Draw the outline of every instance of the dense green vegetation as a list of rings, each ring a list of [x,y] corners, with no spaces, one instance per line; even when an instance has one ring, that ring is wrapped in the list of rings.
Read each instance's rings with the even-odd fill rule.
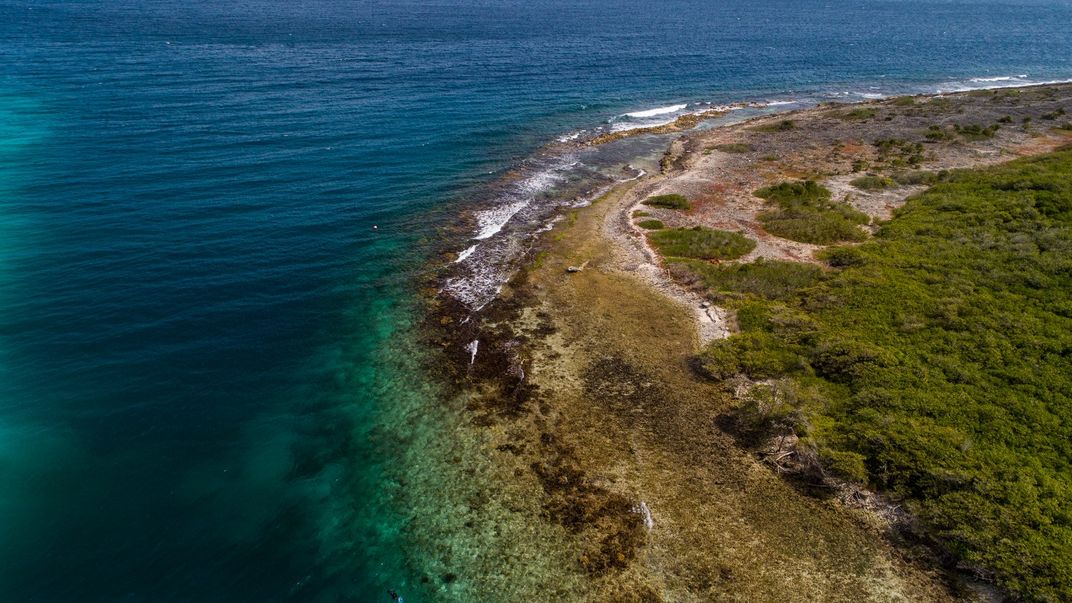
[[[648,219],[638,222],[637,225],[641,227],[648,230],[657,230],[665,228],[665,224],[661,221],[656,219]]]
[[[816,283],[822,274],[821,267],[809,264],[772,260],[760,258],[753,262],[720,266],[697,260],[674,260],[669,267],[677,279],[692,285],[701,284],[723,299],[730,297],[757,296],[767,299],[786,299],[802,288]]]
[[[643,202],[646,205],[670,209],[686,210],[690,209],[691,205],[685,197],[679,194],[666,194],[651,197]]]
[[[793,294],[765,295],[756,284],[740,288],[760,293],[732,300],[742,332],[707,349],[701,362],[717,378],[739,374],[775,380],[758,388],[741,407],[739,425],[796,432],[802,457],[818,458],[823,468],[897,496],[961,562],[986,572],[1016,597],[1041,601],[1072,601],[1072,150],[979,171],[960,171],[909,202],[867,244],[830,249],[823,256],[834,271]]]
[[[758,217],[766,230],[774,235],[791,240],[816,244],[824,244],[841,241],[862,241],[866,235],[857,225],[869,223],[869,217],[845,203],[833,201],[829,190],[810,180],[801,182],[785,182],[756,191],[755,195],[775,206],[772,210],[761,213]]]
[[[738,233],[700,227],[678,228],[653,231],[647,237],[663,256],[672,257],[725,260],[738,258],[750,252],[755,246],[756,242]]]

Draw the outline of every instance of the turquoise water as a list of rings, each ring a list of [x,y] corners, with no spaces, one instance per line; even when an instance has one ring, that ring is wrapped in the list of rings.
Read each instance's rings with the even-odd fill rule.
[[[14,601],[284,601],[387,600],[386,588],[399,589],[408,601],[456,599],[476,564],[437,553],[434,541],[465,540],[444,513],[465,490],[440,457],[471,452],[471,443],[451,440],[465,413],[426,375],[414,326],[420,320],[419,288],[431,269],[454,258],[438,255],[445,227],[464,209],[523,206],[502,225],[489,213],[487,239],[457,241],[455,251],[478,245],[461,276],[492,290],[512,237],[530,236],[525,222],[548,220],[546,205],[574,170],[629,161],[574,150],[533,156],[544,144],[573,133],[651,123],[711,104],[745,101],[806,102],[1072,79],[1072,3],[1043,1],[695,2],[438,1],[362,2],[46,1],[0,0],[0,492],[0,599]],[[518,166],[527,186],[486,188]],[[473,555],[493,559],[500,542],[488,536]],[[453,485],[429,497],[439,480]],[[507,563],[500,572],[526,572]]]

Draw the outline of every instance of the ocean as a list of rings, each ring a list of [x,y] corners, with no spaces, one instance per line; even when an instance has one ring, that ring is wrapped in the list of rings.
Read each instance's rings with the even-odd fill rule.
[[[410,601],[466,600],[466,583],[497,554],[495,539],[472,540],[451,521],[477,471],[453,470],[450,459],[477,454],[475,443],[455,440],[466,409],[426,368],[436,358],[419,336],[424,301],[431,295],[452,296],[475,310],[493,296],[518,253],[563,205],[582,202],[602,185],[636,175],[621,171],[630,158],[586,149],[584,137],[658,123],[715,106],[754,103],[739,113],[904,93],[949,91],[1072,79],[1072,2],[1048,0],[786,0],[754,1],[286,0],[0,0],[0,600],[15,602],[387,601],[390,588]],[[550,550],[505,556],[498,569],[504,584],[528,574]],[[630,148],[638,156],[657,151],[666,139],[647,138]],[[436,294],[435,275],[452,263],[452,276]],[[460,543],[449,559],[440,545],[453,539]]]

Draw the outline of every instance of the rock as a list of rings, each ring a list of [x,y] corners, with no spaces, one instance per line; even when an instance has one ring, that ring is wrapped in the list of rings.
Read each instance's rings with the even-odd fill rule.
[[[567,267],[566,272],[571,273],[582,272],[589,262],[586,261],[579,266],[571,266]]]

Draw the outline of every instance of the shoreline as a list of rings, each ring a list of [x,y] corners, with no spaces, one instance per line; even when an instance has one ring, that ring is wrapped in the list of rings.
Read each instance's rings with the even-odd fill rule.
[[[435,313],[437,342],[453,360],[453,375],[471,394],[466,410],[475,429],[487,430],[491,462],[512,468],[518,484],[540,500],[541,511],[520,521],[546,522],[578,565],[564,569],[575,583],[590,585],[596,601],[632,596],[691,600],[689,593],[702,586],[708,596],[764,598],[797,589],[809,598],[881,598],[879,592],[911,600],[945,600],[966,595],[965,577],[948,573],[924,551],[891,545],[889,522],[873,511],[874,497],[855,507],[845,503],[860,492],[849,492],[838,501],[817,499],[801,493],[712,422],[732,407],[732,396],[696,378],[689,369],[690,359],[705,341],[728,336],[735,328],[732,313],[673,279],[630,215],[642,200],[681,184],[697,186],[696,173],[715,168],[723,180],[736,158],[731,153],[707,152],[706,146],[790,117],[803,123],[833,112],[895,104],[896,98],[850,105],[818,106],[756,118],[721,128],[688,132],[674,141],[662,164],[669,169],[617,185],[587,206],[572,209],[531,247],[515,274],[493,301],[477,313],[443,302]],[[809,261],[820,246],[765,241],[741,261],[762,257]],[[861,196],[861,205],[879,219],[920,188],[905,187],[894,200],[884,193]],[[724,227],[724,206],[699,205],[681,220]],[[1000,152],[966,158],[954,153],[947,162],[951,168],[995,164],[1010,157]],[[1054,137],[1033,146],[1017,143],[1017,153],[1034,154],[1056,147],[1064,137]],[[784,559],[780,570],[752,568],[750,554]],[[758,549],[743,557],[724,554],[725,548],[758,538]],[[756,201],[734,220],[752,222],[761,205]],[[681,590],[682,572],[707,576]],[[772,534],[795,534],[773,549]],[[800,549],[800,543],[826,541],[824,547]],[[710,516],[696,513],[713,505],[720,511]],[[780,165],[778,173],[794,173],[795,165]],[[757,507],[781,510],[755,517]],[[689,548],[682,529],[699,540]],[[757,186],[748,180],[740,190],[749,193]],[[585,266],[581,272],[567,274],[568,266]],[[695,423],[698,416],[711,416],[712,423]],[[464,346],[478,340],[476,355]],[[978,94],[922,96],[931,99]],[[853,572],[838,572],[840,566],[856,567]]]

